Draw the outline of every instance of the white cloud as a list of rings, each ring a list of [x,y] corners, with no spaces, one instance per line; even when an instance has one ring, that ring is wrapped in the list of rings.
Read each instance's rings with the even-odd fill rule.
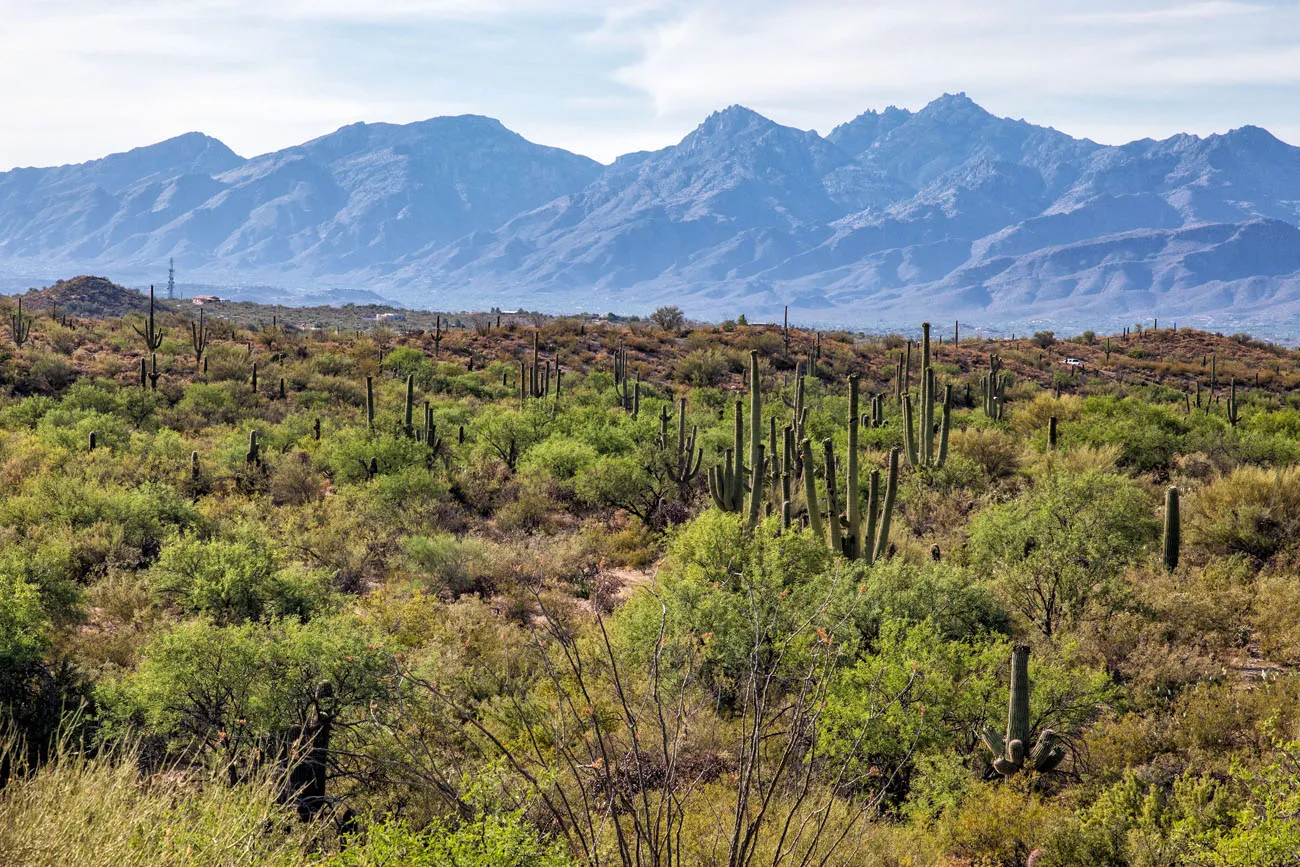
[[[198,128],[249,154],[285,146],[357,120],[407,121],[442,113],[489,113],[533,139],[609,159],[623,151],[670,144],[716,108],[741,102],[786,123],[825,130],[865,109],[894,103],[916,108],[945,91],[965,91],[991,110],[1107,141],[1259,123],[1290,139],[1300,139],[1292,108],[1300,95],[1300,7],[1278,0],[877,0],[372,0],[0,0],[0,93],[0,167],[86,159]]]
[[[917,107],[943,91],[963,90],[1017,115],[1064,105],[1052,114],[1068,121],[1071,100],[1117,97],[1117,112],[1135,96],[1146,95],[1155,103],[1175,92],[1198,87],[1296,87],[1300,82],[1300,11],[1293,5],[1208,2],[990,0],[979,4],[955,0],[915,0],[868,3],[820,0],[791,3],[702,0],[685,5],[673,20],[639,30],[640,56],[617,72],[619,80],[648,94],[661,117],[697,116],[720,105],[736,101],[823,128],[866,108],[894,101]],[[1129,115],[1113,125],[1141,129],[1143,117]],[[1187,126],[1204,126],[1205,118],[1187,116]],[[1279,100],[1277,116],[1289,113],[1286,101]]]

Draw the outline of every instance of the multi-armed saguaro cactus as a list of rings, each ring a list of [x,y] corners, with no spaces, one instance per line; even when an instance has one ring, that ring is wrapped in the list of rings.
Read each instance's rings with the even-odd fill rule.
[[[12,338],[16,346],[21,347],[27,340],[30,334],[32,324],[32,320],[24,316],[22,310],[22,300],[20,296],[17,301],[17,312],[10,317],[11,331]]]
[[[723,465],[710,468],[708,477],[710,492],[715,504],[724,511],[739,512],[745,507],[744,494],[749,491],[749,523],[756,524],[763,497],[764,449],[761,432],[762,405],[757,351],[751,351],[749,370],[750,406],[749,435],[749,467],[744,463],[745,431],[743,401],[736,400],[733,447],[725,451]]]
[[[144,339],[148,351],[153,352],[160,348],[163,338],[163,329],[156,327],[154,289],[151,285],[149,303],[149,312],[145,328],[133,325],[133,329]]]
[[[434,354],[435,359],[439,357],[441,341],[443,337],[443,332],[441,326],[441,318],[440,314],[436,316],[435,329],[433,334]]]
[[[1057,743],[1055,733],[1050,729],[1042,730],[1032,748],[1028,747],[1030,732],[1030,685],[1028,668],[1029,648],[1022,644],[1013,648],[1011,660],[1011,678],[1007,729],[1004,736],[989,724],[981,734],[981,740],[993,755],[993,768],[1004,777],[1010,777],[1027,767],[1039,772],[1046,772],[1055,769],[1065,757],[1065,749]]]
[[[670,451],[668,436],[668,426],[671,414],[666,404],[661,407],[659,446],[667,455],[667,474],[680,488],[684,488],[698,475],[702,460],[703,450],[696,447],[697,427],[693,425],[688,437],[686,430],[687,399],[683,397],[678,402],[677,434],[676,447]]]
[[[190,323],[193,350],[196,358],[196,364],[202,364],[203,355],[209,343],[209,333],[204,320],[204,312],[202,307],[200,307],[200,315],[198,323]]]
[[[521,402],[528,397],[536,399],[548,395],[550,391],[551,369],[551,363],[548,359],[543,365],[540,355],[539,333],[535,331],[533,335],[532,362],[531,366],[521,360],[520,367],[520,394]],[[558,379],[559,365],[556,361],[557,385]]]
[[[945,388],[940,425],[936,426],[934,418],[937,384],[933,369],[930,363],[930,322],[922,323],[923,334],[921,380],[921,395],[919,413],[914,411],[910,394],[904,392],[902,403],[904,439],[908,463],[912,467],[942,467],[946,462],[951,412],[951,385]],[[939,441],[937,448],[935,442],[936,427],[938,427]],[[914,423],[914,415],[920,416]]]
[[[837,460],[831,439],[823,441],[824,471],[826,499],[826,538],[832,552],[871,563],[887,554],[889,533],[897,486],[899,453],[896,448],[891,451],[889,468],[882,504],[880,470],[873,470],[870,478],[864,530],[861,504],[858,432],[860,421],[858,413],[858,377],[852,374],[849,378],[849,413],[847,433],[847,455],[844,461],[845,477],[845,507],[842,515],[839,509]],[[804,490],[808,508],[809,527],[817,535],[822,535],[822,526],[815,475],[811,466],[811,443],[805,439],[802,444]]]
[[[634,417],[639,413],[639,394],[640,386],[639,375],[634,383],[629,376],[627,361],[627,349],[621,342],[615,349],[613,355],[613,368],[615,389],[620,405],[623,409],[633,413]]]
[[[1163,539],[1163,564],[1166,570],[1172,572],[1177,568],[1179,562],[1181,531],[1179,500],[1179,489],[1171,485],[1166,492]]]
[[[746,469],[743,462],[744,446],[744,416],[743,401],[736,400],[734,410],[733,446],[724,450],[722,465],[710,467],[707,476],[711,498],[716,506],[724,512],[739,512],[743,506],[743,495],[748,487],[745,480]]]
[[[1002,372],[1002,362],[1000,356],[993,354],[990,358],[990,372],[982,379],[983,389],[983,407],[986,417],[996,420],[1002,420],[1005,401],[1006,378]]]

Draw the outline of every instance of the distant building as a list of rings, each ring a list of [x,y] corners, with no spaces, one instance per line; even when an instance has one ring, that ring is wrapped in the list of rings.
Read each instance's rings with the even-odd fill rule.
[[[398,313],[385,313],[377,314],[374,318],[375,321],[405,321],[406,319],[405,315]]]
[[[196,306],[202,306],[209,303],[221,303],[223,299],[214,295],[200,295],[192,297],[192,304]]]

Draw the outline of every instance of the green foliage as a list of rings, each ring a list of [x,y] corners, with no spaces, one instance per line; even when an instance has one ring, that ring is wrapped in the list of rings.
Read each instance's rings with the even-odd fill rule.
[[[234,623],[280,617],[308,618],[329,606],[330,590],[326,576],[297,568],[282,569],[268,539],[246,530],[238,535],[220,539],[202,540],[192,537],[180,536],[164,547],[153,569],[155,590],[167,597],[176,599],[185,612],[209,615],[219,622]]]
[[[291,621],[221,626],[205,619],[183,622],[149,643],[136,670],[118,680],[104,683],[100,692],[113,733],[126,734],[129,722],[164,740],[172,750],[195,750],[223,766],[240,767],[254,758],[253,750],[274,749],[289,727],[301,723],[315,699],[316,685],[329,680],[334,691],[328,707],[341,721],[366,712],[370,701],[386,693],[391,659],[378,642],[346,617],[316,619],[305,625]]]
[[[438,824],[416,831],[400,820],[390,819],[370,826],[341,852],[321,862],[322,867],[440,867],[447,864],[459,867],[578,867],[558,841],[545,841],[518,813],[485,816],[475,821],[451,828]]]
[[[1125,568],[1136,562],[1146,545],[1155,539],[1157,525],[1143,491],[1122,476],[1094,470],[1077,475],[1055,472],[1039,478],[1029,492],[1018,500],[992,508],[971,522],[970,546],[973,565],[991,574],[1010,606],[1048,637],[1072,621],[1111,610],[1124,590],[1119,580]]]

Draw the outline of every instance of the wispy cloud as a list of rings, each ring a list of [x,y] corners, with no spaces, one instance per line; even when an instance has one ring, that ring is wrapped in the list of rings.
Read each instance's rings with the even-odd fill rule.
[[[741,102],[790,124],[823,130],[864,110],[893,103],[917,108],[944,91],[964,90],[992,110],[1110,141],[1187,129],[1204,132],[1253,121],[1300,140],[1293,109],[1300,94],[1300,7],[1281,0],[989,0],[978,5],[961,0],[544,0],[101,0],[0,0],[0,93],[0,167],[83,159],[194,129],[210,132],[247,154],[281,147],[356,120],[405,121],[440,113],[489,113],[534,139],[609,159],[621,151],[670,143],[715,108]]]

